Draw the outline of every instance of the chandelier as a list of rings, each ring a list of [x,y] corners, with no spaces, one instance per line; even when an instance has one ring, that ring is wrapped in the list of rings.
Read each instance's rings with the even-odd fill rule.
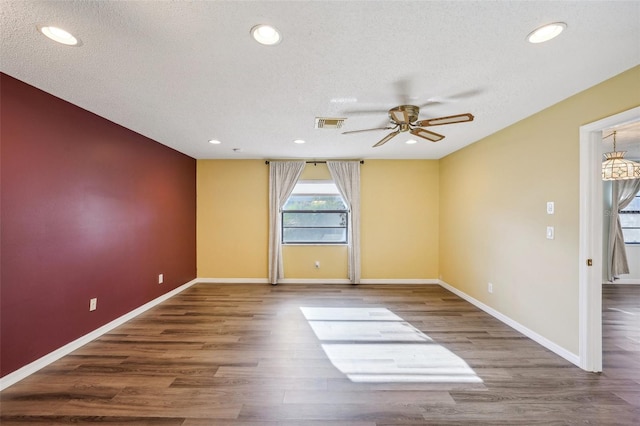
[[[602,164],[602,180],[622,180],[640,178],[640,164],[633,161],[624,159],[625,151],[616,151],[616,131],[612,131],[614,132],[604,137],[603,140],[613,136],[613,152],[608,152],[603,155],[605,159]]]

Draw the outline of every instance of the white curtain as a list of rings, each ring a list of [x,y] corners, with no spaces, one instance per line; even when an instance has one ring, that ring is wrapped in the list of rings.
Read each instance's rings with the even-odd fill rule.
[[[640,189],[640,179],[631,179],[629,180],[622,180],[614,181],[612,185],[612,203],[609,233],[609,280],[612,281],[621,274],[628,274],[629,270],[625,247],[624,239],[618,212],[630,204]]]
[[[282,243],[280,220],[280,212],[294,188],[297,181],[305,166],[305,161],[271,161],[269,164],[270,168],[269,189],[269,250],[268,254],[269,264],[269,279],[272,285],[276,285],[279,279],[284,278],[284,274],[282,252]]]
[[[360,247],[360,161],[328,161],[327,165],[333,179],[349,209],[348,231],[349,231],[348,242],[348,272],[351,283],[356,284],[360,284],[361,274]]]

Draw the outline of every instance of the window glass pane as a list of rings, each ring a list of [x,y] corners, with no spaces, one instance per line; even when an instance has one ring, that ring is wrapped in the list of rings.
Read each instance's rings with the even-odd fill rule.
[[[640,243],[640,229],[624,229],[622,230],[623,234],[625,243]]]
[[[330,181],[299,181],[293,189],[292,194],[338,194],[340,193],[336,186],[334,182]]]
[[[622,214],[619,214],[620,223],[623,228],[628,227],[639,227],[640,229],[640,214],[620,213]]]
[[[283,243],[346,243],[346,228],[283,228]]]
[[[640,211],[640,196],[636,196],[632,202],[631,202],[626,208],[620,211]]]
[[[282,243],[317,244],[324,244],[328,243],[347,244],[348,210],[334,182],[330,181],[302,181],[297,183],[291,195],[283,207],[282,216]]]
[[[290,196],[283,209],[286,210],[344,210],[347,208],[339,195],[294,195],[296,194]]]
[[[294,227],[345,227],[347,222],[347,214],[343,212],[312,213],[302,212],[283,212],[283,225],[285,228]]]

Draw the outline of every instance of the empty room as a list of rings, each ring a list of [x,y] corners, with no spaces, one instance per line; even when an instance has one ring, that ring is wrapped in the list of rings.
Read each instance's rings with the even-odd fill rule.
[[[581,424],[630,425],[640,424],[640,1],[25,1],[1,0],[0,11],[0,424],[57,424],[317,426]]]

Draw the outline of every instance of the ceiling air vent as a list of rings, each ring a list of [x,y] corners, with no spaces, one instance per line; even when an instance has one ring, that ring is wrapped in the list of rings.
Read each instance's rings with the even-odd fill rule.
[[[315,129],[337,129],[341,128],[346,118],[335,118],[319,117],[315,117]]]

